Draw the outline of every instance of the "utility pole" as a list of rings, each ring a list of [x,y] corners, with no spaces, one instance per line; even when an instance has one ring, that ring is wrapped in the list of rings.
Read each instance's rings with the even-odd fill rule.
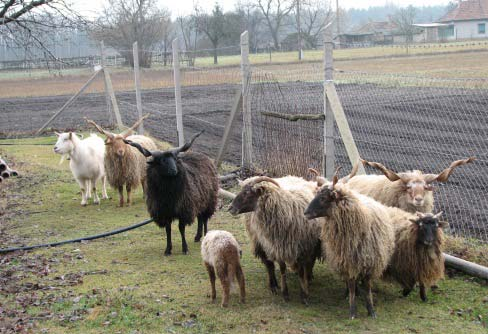
[[[301,33],[300,14],[300,0],[295,0],[297,1],[296,5],[297,9],[297,21],[298,39],[298,59],[301,60],[302,60],[302,42]]]
[[[336,15],[337,33],[337,40],[339,44],[338,45],[340,48],[340,37],[339,37],[341,33],[340,22],[340,17],[339,10],[340,12],[339,5],[339,0],[336,0]]]

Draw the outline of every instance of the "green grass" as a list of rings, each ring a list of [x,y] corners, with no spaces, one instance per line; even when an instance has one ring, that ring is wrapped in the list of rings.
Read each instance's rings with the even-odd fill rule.
[[[207,274],[201,262],[198,243],[193,243],[194,225],[186,231],[191,255],[182,255],[179,233],[173,225],[173,256],[163,257],[165,242],[164,233],[152,223],[139,229],[96,241],[38,250],[25,255],[30,259],[44,259],[51,270],[45,277],[29,272],[17,272],[19,285],[32,282],[56,287],[52,289],[34,291],[39,299],[50,302],[26,305],[26,312],[35,321],[34,333],[44,329],[49,333],[142,333],[271,332],[304,333],[332,332],[347,333],[418,333],[439,332],[485,333],[488,305],[482,301],[488,294],[487,284],[460,274],[441,281],[439,291],[429,294],[429,302],[421,303],[417,291],[407,298],[400,298],[400,287],[390,282],[377,282],[375,297],[378,319],[372,320],[367,317],[363,299],[359,299],[359,318],[353,321],[348,320],[348,308],[344,293],[344,284],[322,262],[316,265],[311,291],[311,303],[306,307],[299,302],[299,285],[295,273],[288,276],[291,300],[286,304],[280,296],[273,296],[266,287],[266,273],[263,265],[251,255],[242,218],[230,216],[225,210],[220,210],[209,223],[210,229],[224,229],[233,233],[243,246],[242,263],[246,279],[247,304],[239,305],[236,291],[232,295],[229,309],[221,309],[219,304],[211,304],[208,296],[210,289]],[[117,209],[114,190],[108,191],[113,200],[103,201],[100,206],[90,205],[84,208],[79,205],[80,195],[66,163],[59,165],[59,157],[53,154],[50,146],[20,146],[0,146],[0,154],[14,162],[22,177],[2,183],[3,190],[10,194],[7,198],[10,211],[15,214],[8,220],[0,224],[6,234],[28,244],[61,240],[104,232],[142,221],[147,215],[140,190],[134,196],[134,206]],[[32,292],[6,293],[0,289],[0,306],[4,308],[22,308],[18,301],[28,297]],[[64,286],[60,278],[82,273],[82,283]],[[15,268],[25,259],[17,255],[8,265],[0,267],[0,272]],[[38,140],[26,139],[17,143],[53,143],[54,137],[45,137]],[[52,314],[51,318],[42,317],[46,312]],[[222,296],[218,284],[218,299]],[[1,247],[13,246],[11,242]]]

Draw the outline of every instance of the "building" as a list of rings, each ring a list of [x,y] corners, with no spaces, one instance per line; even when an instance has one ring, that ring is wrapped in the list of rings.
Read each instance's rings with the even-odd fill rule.
[[[488,22],[488,0],[460,0],[456,6],[436,22],[447,25],[439,29],[440,36],[439,39],[451,41],[455,40],[472,39],[487,38],[488,34],[487,30]]]
[[[399,27],[395,23],[390,21],[376,22],[371,21],[348,33],[345,33],[338,36],[338,41],[342,47],[355,46],[367,46],[378,45],[393,44],[393,37]]]

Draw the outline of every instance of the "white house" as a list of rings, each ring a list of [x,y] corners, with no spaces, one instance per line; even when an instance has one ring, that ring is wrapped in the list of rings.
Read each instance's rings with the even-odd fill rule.
[[[457,6],[444,15],[444,16],[437,21],[439,23],[445,24],[445,26],[439,28],[439,39],[448,41],[455,40],[469,39],[488,38],[488,0],[460,0]]]

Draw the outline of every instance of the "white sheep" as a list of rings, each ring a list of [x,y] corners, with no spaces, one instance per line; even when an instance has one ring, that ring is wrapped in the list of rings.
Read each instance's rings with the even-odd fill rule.
[[[207,233],[202,242],[201,247],[201,256],[209,274],[212,291],[211,297],[214,302],[216,298],[216,291],[215,286],[216,276],[218,276],[221,282],[223,290],[222,307],[228,307],[230,288],[235,276],[239,284],[240,290],[240,299],[243,304],[245,301],[245,281],[243,272],[240,263],[240,258],[241,250],[238,243],[232,234],[226,231],[218,230],[214,230]]]
[[[105,145],[103,139],[94,134],[85,139],[81,140],[74,132],[67,133],[56,133],[58,139],[54,147],[54,152],[61,155],[68,155],[70,159],[70,168],[81,189],[82,196],[81,205],[86,206],[89,198],[91,198],[91,191],[93,189],[94,203],[98,205],[100,201],[96,189],[96,184],[100,179],[102,182],[102,198],[107,200],[106,183],[106,179],[104,165]]]

